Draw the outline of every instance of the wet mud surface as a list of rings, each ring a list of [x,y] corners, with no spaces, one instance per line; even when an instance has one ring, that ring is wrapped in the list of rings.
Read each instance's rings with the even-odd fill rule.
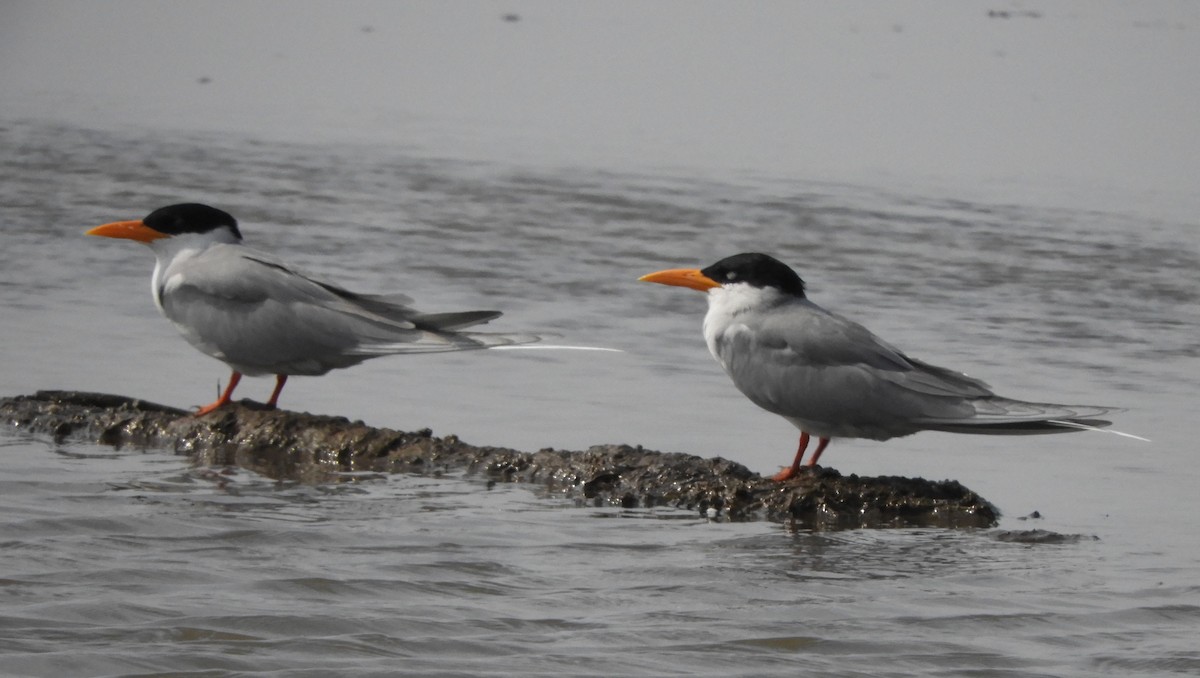
[[[330,483],[350,472],[438,474],[462,473],[488,480],[481,490],[494,482],[522,482],[585,505],[633,508],[673,507],[690,509],[715,520],[767,520],[795,524],[798,528],[841,529],[868,527],[992,527],[1000,514],[993,505],[956,481],[932,481],[919,478],[845,476],[829,468],[806,469],[795,479],[780,484],[726,459],[654,451],[627,445],[599,445],[580,452],[546,449],[534,452],[468,444],[451,435],[436,438],[429,429],[413,432],[376,428],[343,418],[265,409],[247,400],[199,418],[185,411],[122,396],[68,391],[41,391],[33,395],[0,399],[0,420],[11,427],[61,442],[76,440],[115,446],[166,449],[190,456],[198,466],[240,466],[275,479]]]

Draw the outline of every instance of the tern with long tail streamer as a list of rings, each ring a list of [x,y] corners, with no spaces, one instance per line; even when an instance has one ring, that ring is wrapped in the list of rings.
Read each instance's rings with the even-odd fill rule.
[[[229,213],[205,204],[187,203],[158,208],[143,219],[109,223],[87,231],[88,235],[134,240],[148,245],[157,257],[151,284],[155,303],[189,343],[202,352],[226,363],[233,372],[218,400],[198,410],[202,416],[228,403],[242,376],[275,375],[276,383],[267,405],[273,408],[289,375],[320,375],[386,355],[523,347],[542,338],[537,334],[465,332],[460,330],[498,318],[501,311],[425,313],[412,309],[408,296],[361,294],[300,274],[279,259],[244,245],[236,220]],[[590,347],[544,346],[548,348],[603,350]]]
[[[857,323],[818,306],[806,297],[804,281],[788,266],[767,254],[746,253],[731,256],[703,269],[671,269],[645,275],[639,280],[705,291],[709,305],[702,330],[709,349],[740,391],[758,406],[788,420],[800,430],[799,445],[792,465],[773,477],[781,481],[797,476],[811,436],[819,439],[807,466],[814,466],[833,437],[885,440],[926,430],[980,434],[1040,434],[1102,429],[1112,423],[1100,418],[1117,410],[1108,407],[1063,405],[1016,400],[995,395],[983,381],[909,357]]]

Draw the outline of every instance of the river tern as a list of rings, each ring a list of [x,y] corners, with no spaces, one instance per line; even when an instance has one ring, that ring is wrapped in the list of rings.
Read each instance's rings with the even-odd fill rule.
[[[203,204],[189,203],[158,208],[143,219],[109,223],[86,231],[87,235],[133,240],[148,245],[157,257],[151,284],[155,304],[189,343],[202,352],[226,363],[233,372],[218,400],[198,410],[202,416],[228,403],[242,376],[276,375],[276,383],[267,405],[273,408],[289,375],[319,375],[384,355],[472,350],[516,346],[539,341],[538,335],[467,332],[459,331],[500,317],[500,311],[422,313],[410,307],[411,299],[403,295],[359,294],[302,274],[275,257],[244,245],[236,220],[229,213]]]
[[[1114,408],[1028,402],[996,396],[984,382],[907,356],[859,324],[815,304],[806,297],[804,281],[789,266],[766,254],[744,253],[723,259],[705,269],[671,269],[644,275],[640,280],[707,292],[708,308],[702,331],[710,351],[740,391],[759,407],[785,418],[800,430],[799,446],[792,465],[773,477],[784,481],[797,475],[811,436],[819,440],[807,466],[814,467],[832,437],[885,440],[926,430],[982,434],[1042,434],[1096,429],[1112,423],[1101,418]]]

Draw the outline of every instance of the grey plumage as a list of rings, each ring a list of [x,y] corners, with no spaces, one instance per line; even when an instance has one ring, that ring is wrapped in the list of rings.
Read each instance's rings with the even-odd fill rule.
[[[761,408],[784,417],[802,431],[793,465],[774,477],[782,481],[796,475],[811,435],[821,439],[808,464],[814,466],[831,438],[844,437],[883,440],[927,430],[980,434],[1033,434],[1093,429],[1111,424],[1102,417],[1115,409],[1022,401],[998,396],[981,380],[909,357],[857,323],[816,305],[806,297],[804,281],[782,262],[763,254],[745,253],[724,259],[704,269],[671,269],[645,275],[640,280],[706,291],[709,306],[702,329],[708,348],[742,393]]]
[[[820,437],[860,437],[883,440],[927,429],[968,433],[1026,433],[1076,430],[1056,424],[1054,420],[1079,421],[1095,427],[1109,424],[1099,418],[1112,409],[1028,402],[996,396],[983,381],[909,357],[860,325],[804,299],[752,288],[762,303],[732,315],[723,312],[736,302],[737,290],[715,289],[710,293],[711,307],[704,326],[710,349],[739,389],[758,406],[787,418],[803,430]]]
[[[244,246],[236,221],[229,213],[200,203],[183,203],[157,209],[142,220],[111,222],[86,231],[88,235],[133,240],[148,245],[157,257],[151,285],[155,303],[189,343],[201,351],[228,364],[234,370],[218,401],[199,409],[198,414],[205,415],[229,403],[242,375],[276,375],[276,385],[267,404],[273,408],[289,375],[319,375],[378,356],[512,347],[539,341],[538,335],[467,332],[459,331],[500,317],[499,311],[424,313],[413,309],[405,295],[360,294],[298,273],[277,258]]]
[[[383,355],[471,350],[538,341],[537,335],[460,332],[462,328],[485,323],[501,315],[497,310],[426,314],[405,305],[409,298],[402,295],[362,295],[301,275],[269,255],[236,243],[217,243],[191,256],[179,257],[174,250],[155,272],[156,299],[165,315],[192,345],[247,375],[277,374],[318,375]]]

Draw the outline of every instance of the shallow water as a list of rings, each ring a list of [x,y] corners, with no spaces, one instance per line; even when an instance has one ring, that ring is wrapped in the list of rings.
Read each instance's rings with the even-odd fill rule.
[[[154,308],[148,289],[153,257],[136,245],[81,237],[85,228],[188,199],[215,203],[238,215],[246,238],[312,273],[364,291],[405,290],[426,310],[499,308],[495,330],[539,330],[563,342],[619,347],[625,354],[475,354],[383,359],[316,379],[294,379],[283,394],[283,406],[525,449],[623,442],[735,459],[763,473],[789,461],[796,432],[739,396],[707,354],[699,333],[702,296],[635,282],[638,275],[665,267],[706,264],[736,251],[765,250],[798,267],[815,301],[856,318],[914,356],[973,373],[1012,397],[1120,406],[1118,428],[1154,439],[1150,445],[1101,433],[1014,439],[926,434],[889,442],[837,441],[822,459],[846,473],[955,477],[1005,510],[1004,529],[1042,528],[1074,537],[1061,544],[1008,544],[989,531],[914,530],[811,534],[767,524],[710,524],[685,511],[624,511],[581,507],[523,487],[486,487],[477,479],[362,476],[320,486],[283,484],[239,470],[192,468],[184,456],[51,442],[7,430],[0,439],[0,580],[8,602],[0,613],[0,673],[15,675],[392,675],[785,675],[1129,675],[1200,672],[1200,548],[1192,522],[1197,478],[1191,420],[1200,364],[1197,224],[1147,215],[1168,213],[1131,195],[1119,211],[1090,208],[1078,194],[1057,204],[974,187],[970,198],[922,187],[803,182],[785,176],[600,170],[449,157],[410,147],[337,143],[290,144],[227,134],[103,131],[13,119],[0,124],[9,176],[0,185],[0,293],[3,395],[54,387],[115,392],[184,407],[212,400],[225,368],[188,347]],[[262,400],[271,382],[247,379],[238,394]]]

